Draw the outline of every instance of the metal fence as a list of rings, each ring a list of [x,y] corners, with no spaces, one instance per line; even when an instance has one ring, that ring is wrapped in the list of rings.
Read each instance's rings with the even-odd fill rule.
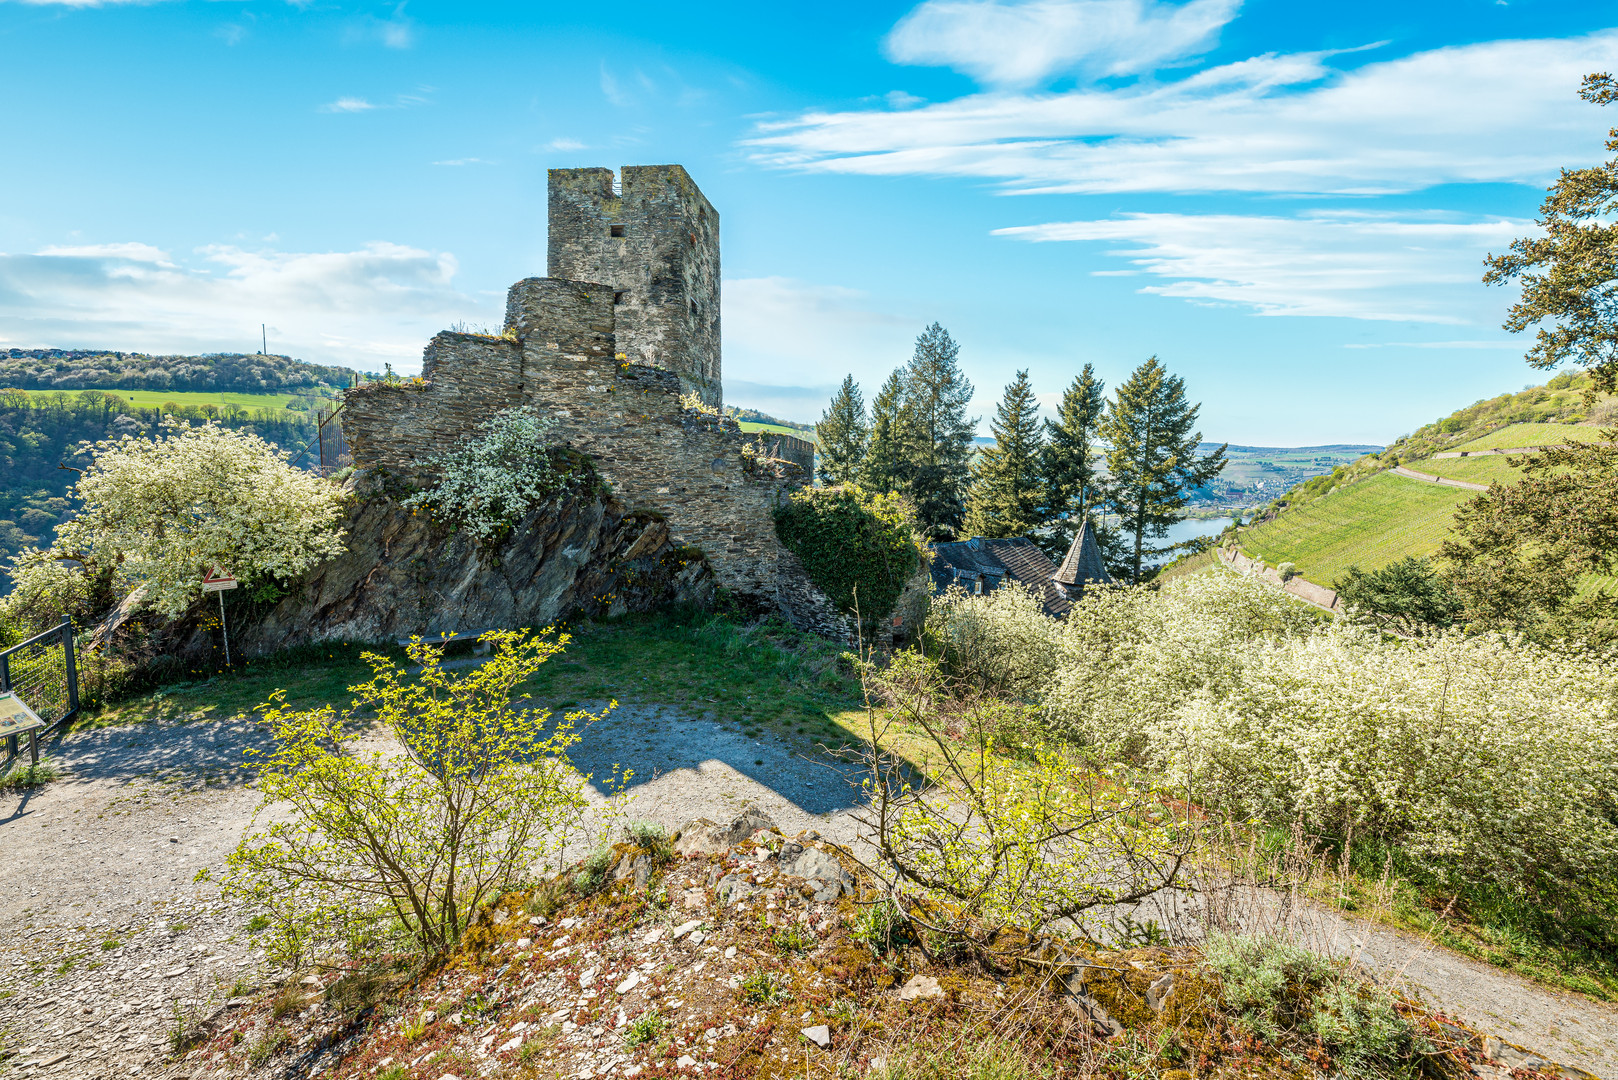
[[[42,739],[54,728],[72,719],[79,710],[78,677],[71,620],[65,616],[59,625],[0,653],[0,691],[12,691],[44,721],[46,726],[36,735]],[[17,735],[7,738],[4,757],[0,764],[9,763],[19,752]],[[31,751],[37,755],[37,741],[30,739]]]

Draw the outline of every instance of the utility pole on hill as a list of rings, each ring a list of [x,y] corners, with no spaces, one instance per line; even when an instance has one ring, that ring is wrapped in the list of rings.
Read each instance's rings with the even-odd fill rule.
[[[267,355],[267,335],[266,324],[261,323],[261,355]]]

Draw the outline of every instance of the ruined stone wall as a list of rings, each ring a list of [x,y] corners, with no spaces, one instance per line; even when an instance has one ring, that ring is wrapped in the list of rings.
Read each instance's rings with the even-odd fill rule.
[[[621,168],[619,191],[614,192],[612,170],[602,168],[549,171],[548,277],[606,284],[616,293],[617,349],[634,362],[668,369],[679,374],[685,392],[697,394],[708,405],[721,405],[719,220],[716,212],[680,165]]]
[[[652,513],[667,521],[672,542],[701,548],[721,586],[766,609],[778,611],[800,628],[846,637],[846,622],[775,537],[772,510],[805,478],[795,466],[763,465],[743,450],[757,444],[728,419],[681,406],[682,378],[673,372],[615,359],[614,287],[547,278],[519,281],[508,294],[507,339],[445,332],[428,347],[422,381],[395,385],[372,383],[348,392],[345,425],[357,466],[379,467],[416,477],[429,457],[460,444],[496,411],[533,404],[557,420],[557,439],[590,456],[627,513]]]

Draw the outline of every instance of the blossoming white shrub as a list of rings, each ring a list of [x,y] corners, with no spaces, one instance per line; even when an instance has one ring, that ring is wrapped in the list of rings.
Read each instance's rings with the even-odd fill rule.
[[[1039,598],[1017,582],[1007,582],[1004,586],[984,594],[969,594],[955,585],[934,600],[926,623],[927,632],[957,677],[978,688],[1027,699],[1040,694],[1055,669],[1061,640],[1061,624],[1045,615]]]
[[[437,519],[467,530],[480,544],[498,541],[532,509],[553,497],[567,485],[570,475],[558,469],[548,436],[554,422],[530,406],[501,412],[480,427],[482,435],[466,445],[435,456],[426,464],[440,475],[437,484],[402,501],[407,508],[428,510]]]
[[[1086,596],[1063,625],[1040,701],[1050,727],[1102,760],[1132,762],[1181,787],[1199,804],[1285,826],[1301,820],[1311,830],[1396,843],[1402,854],[1442,881],[1485,883],[1545,899],[1618,890],[1618,676],[1597,659],[1547,650],[1522,641],[1450,632],[1405,642],[1341,623],[1327,624],[1273,585],[1221,572],[1174,582],[1162,590],[1096,591]],[[992,641],[1038,641],[1018,608],[942,606],[938,618],[962,623],[952,632]]]
[[[344,549],[338,523],[342,508],[342,490],[331,481],[287,465],[285,455],[253,433],[168,420],[162,435],[150,439],[131,436],[96,443],[91,464],[82,473],[73,491],[82,506],[76,515],[58,527],[52,548],[24,550],[14,558],[10,570],[16,589],[12,603],[72,607],[90,579],[109,572],[121,590],[145,582],[144,603],[167,617],[177,616],[201,595],[202,577],[216,566],[248,582],[292,577]]]

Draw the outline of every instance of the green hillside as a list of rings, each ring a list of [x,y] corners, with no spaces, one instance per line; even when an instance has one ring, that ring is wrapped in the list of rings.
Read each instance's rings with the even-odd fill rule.
[[[1565,443],[1573,441],[1593,441],[1598,435],[1599,428],[1587,425],[1552,423],[1524,423],[1510,425],[1493,431],[1479,438],[1453,447],[1457,451],[1529,447]]]
[[[1285,510],[1271,520],[1239,530],[1242,549],[1274,566],[1290,560],[1309,581],[1328,585],[1354,565],[1371,570],[1409,555],[1427,555],[1435,551],[1449,530],[1454,508],[1475,493],[1418,481],[1383,472],[1331,494]]]
[[[762,432],[792,436],[812,442],[816,442],[815,435],[812,429],[808,430],[787,426],[782,424],[747,421],[738,421],[738,425],[743,432],[751,433]]]
[[[118,388],[92,388],[112,395],[139,409],[160,409],[165,405],[222,407],[233,406],[251,411],[261,409],[300,412],[309,411],[310,405],[329,399],[333,392],[306,388],[295,391],[268,393],[215,392],[201,391],[126,390]],[[81,390],[62,391],[72,397],[86,391]]]

